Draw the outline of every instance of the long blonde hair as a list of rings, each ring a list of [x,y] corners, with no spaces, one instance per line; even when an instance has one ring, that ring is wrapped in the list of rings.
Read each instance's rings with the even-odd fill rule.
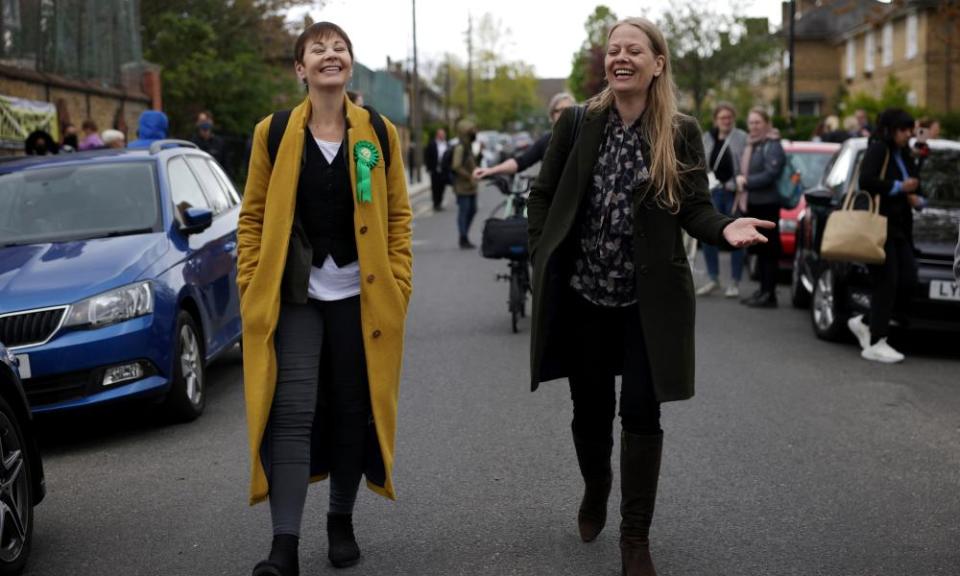
[[[650,171],[652,183],[653,198],[657,205],[674,213],[679,211],[681,199],[680,174],[698,168],[678,161],[674,145],[679,116],[677,108],[676,91],[672,75],[668,45],[661,31],[649,19],[636,17],[621,20],[612,26],[608,33],[608,41],[614,30],[622,25],[631,25],[642,31],[649,40],[655,56],[661,56],[665,59],[662,74],[653,78],[647,97],[647,103],[644,115],[646,119],[642,124],[642,137],[651,146],[651,162]],[[614,102],[614,91],[608,86],[588,101],[588,110],[595,111],[609,108]]]

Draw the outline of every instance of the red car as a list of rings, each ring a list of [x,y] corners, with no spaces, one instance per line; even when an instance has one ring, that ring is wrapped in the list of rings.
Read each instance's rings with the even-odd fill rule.
[[[787,189],[799,186],[802,191],[818,184],[830,159],[842,146],[838,143],[789,141],[785,140],[781,142],[787,159],[778,186]],[[780,213],[779,227],[782,247],[781,262],[781,269],[788,270],[792,269],[796,247],[796,233],[799,217],[806,208],[806,201],[801,194],[798,205],[791,209],[783,208]]]

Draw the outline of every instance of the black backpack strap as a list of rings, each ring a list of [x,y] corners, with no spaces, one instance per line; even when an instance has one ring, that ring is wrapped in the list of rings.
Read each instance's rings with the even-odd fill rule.
[[[267,146],[271,164],[275,162],[279,147],[292,110],[283,110],[276,112],[272,115],[268,133]]]
[[[387,130],[386,126],[381,115],[370,105],[365,105],[364,108],[370,115],[370,120],[378,139],[382,151],[385,169],[388,171],[391,163],[391,155]]]

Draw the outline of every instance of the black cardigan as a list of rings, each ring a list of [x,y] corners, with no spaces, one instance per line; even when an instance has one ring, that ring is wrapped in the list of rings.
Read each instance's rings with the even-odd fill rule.
[[[894,156],[895,146],[879,140],[875,140],[870,143],[860,166],[859,185],[860,189],[880,198],[879,212],[888,218],[888,236],[897,235],[907,238],[912,238],[912,209],[906,192],[902,191],[893,195],[889,194],[897,181],[904,179]],[[915,178],[919,176],[919,167],[909,148],[905,147],[900,149],[900,154],[909,175]],[[885,172],[880,173],[886,160],[887,166]]]

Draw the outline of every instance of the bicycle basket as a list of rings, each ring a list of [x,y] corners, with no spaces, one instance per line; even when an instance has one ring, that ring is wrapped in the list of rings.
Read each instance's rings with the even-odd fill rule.
[[[521,259],[527,257],[528,249],[527,219],[520,217],[501,218],[491,217],[485,221],[482,235],[481,252],[483,257],[491,259]]]

